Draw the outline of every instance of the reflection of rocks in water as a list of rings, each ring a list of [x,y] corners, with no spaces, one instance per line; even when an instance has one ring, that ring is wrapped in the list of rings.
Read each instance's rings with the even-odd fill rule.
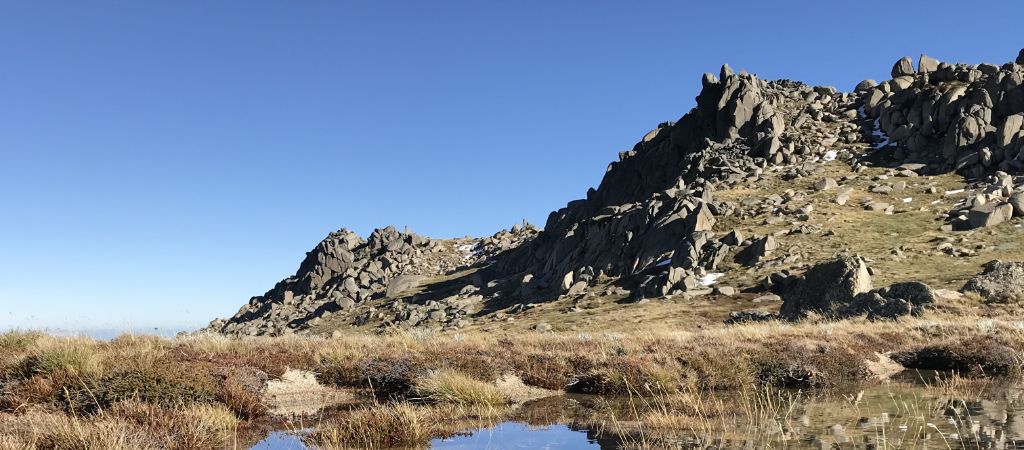
[[[831,426],[830,430],[832,437],[833,441],[840,443],[850,442],[849,436],[847,435],[845,427],[839,424]]]
[[[353,401],[354,397],[352,393],[325,388],[319,383],[312,372],[289,369],[277,380],[268,381],[264,393],[264,401],[267,405],[271,415],[281,417],[289,417],[311,415],[328,406]]]
[[[1019,443],[1024,443],[1024,409],[1016,408],[1012,408],[1004,412],[1006,413],[1006,422],[1003,428],[1007,440]]]
[[[923,449],[942,450],[994,450],[1024,448],[1024,407],[1017,396],[1009,403],[1002,400],[967,401],[941,395],[935,390],[912,386],[884,385],[865,390],[861,395],[845,395],[816,394],[810,398],[803,396],[795,405],[781,404],[777,413],[757,413],[760,420],[753,423],[743,421],[743,415],[730,413],[708,420],[712,426],[706,429],[649,429],[638,420],[646,411],[637,411],[634,404],[622,400],[570,395],[542,399],[511,408],[502,419],[527,425],[526,429],[543,437],[548,425],[565,425],[560,429],[584,432],[588,441],[603,450],[635,449],[656,450],[762,450],[770,449],[861,450]],[[303,376],[291,380],[291,386],[303,386]]]

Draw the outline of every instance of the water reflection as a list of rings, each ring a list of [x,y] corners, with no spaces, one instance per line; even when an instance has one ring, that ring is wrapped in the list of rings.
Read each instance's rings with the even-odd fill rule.
[[[507,416],[508,421],[492,427],[470,430],[464,435],[431,441],[431,449],[558,449],[567,450],[590,449],[613,450],[626,449],[749,450],[781,448],[882,450],[895,449],[1024,449],[1024,393],[1019,389],[1009,389],[989,400],[963,400],[973,394],[943,392],[918,386],[889,384],[847,394],[819,394],[787,393],[789,400],[780,396],[773,408],[761,408],[758,416],[750,420],[750,414],[709,416],[702,419],[697,427],[651,427],[650,417],[639,414],[631,416],[627,408],[618,409],[613,403],[594,397],[562,397],[525,405]],[[303,449],[299,437],[276,434],[252,448],[266,450]]]
[[[491,450],[534,449],[553,449],[577,450],[590,449],[597,450],[602,447],[594,440],[588,438],[586,431],[576,431],[563,424],[548,426],[536,427],[521,423],[504,423],[488,429],[475,430],[470,436],[461,436],[444,440],[439,439],[432,441],[430,449]]]
[[[299,435],[289,432],[273,432],[263,441],[251,447],[251,450],[302,450],[307,448],[303,444]]]

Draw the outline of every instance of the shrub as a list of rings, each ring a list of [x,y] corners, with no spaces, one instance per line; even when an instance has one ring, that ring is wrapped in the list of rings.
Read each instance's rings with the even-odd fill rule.
[[[128,367],[116,368],[113,372],[88,386],[82,386],[68,395],[69,399],[65,400],[69,407],[79,412],[94,413],[126,400],[136,400],[149,403],[164,408],[174,408],[192,404],[208,404],[217,400],[219,391],[217,381],[209,372],[200,368],[170,364],[159,364],[149,367]]]
[[[893,355],[893,359],[908,368],[924,370],[949,370],[963,375],[978,376],[1009,374],[1020,372],[1021,362],[1021,357],[1015,350],[989,337],[983,337],[969,340],[965,340],[923,347],[916,350],[900,352]]]

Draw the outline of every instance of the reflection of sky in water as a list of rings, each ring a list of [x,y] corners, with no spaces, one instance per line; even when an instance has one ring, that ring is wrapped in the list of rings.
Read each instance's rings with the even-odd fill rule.
[[[285,432],[274,432],[267,439],[251,447],[250,450],[301,450],[305,448],[298,436]]]
[[[431,449],[498,450],[529,449],[571,450],[600,449],[599,445],[588,440],[585,432],[571,430],[565,425],[557,425],[545,427],[533,427],[520,423],[505,423],[492,428],[474,431],[471,436],[458,436],[445,440],[435,439],[430,446]],[[285,432],[278,432],[270,435],[267,439],[252,447],[251,450],[301,450],[305,448],[298,437]]]
[[[505,423],[489,429],[479,430],[470,436],[459,436],[446,440],[436,440],[431,444],[431,449],[462,449],[485,450],[540,449],[576,450],[581,449],[600,449],[599,445],[588,440],[585,432],[571,430],[565,425],[559,425],[544,427],[532,427],[519,423]]]

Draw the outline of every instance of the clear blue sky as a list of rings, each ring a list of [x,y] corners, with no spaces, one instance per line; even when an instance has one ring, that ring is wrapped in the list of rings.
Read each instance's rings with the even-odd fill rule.
[[[364,236],[391,223],[431,237],[487,236],[524,218],[542,225],[549,213],[597,185],[608,163],[661,121],[677,119],[694,106],[702,72],[715,72],[724,61],[769,79],[787,78],[849,90],[863,78],[885,79],[897,58],[924,52],[945,62],[1011,62],[1023,45],[1024,5],[1019,0],[987,2],[974,8],[963,2],[846,2],[422,1],[418,2],[124,1],[3,1],[0,10],[0,327],[109,328],[193,328],[232,314],[245,302],[294,272],[306,252],[331,231],[346,226]]]

